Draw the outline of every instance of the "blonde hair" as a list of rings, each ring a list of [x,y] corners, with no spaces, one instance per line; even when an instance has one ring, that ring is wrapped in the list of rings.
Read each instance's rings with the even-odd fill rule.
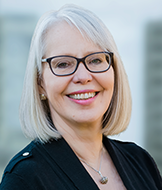
[[[39,21],[36,27],[32,40],[26,71],[23,90],[22,97],[20,105],[20,120],[23,130],[26,135],[32,139],[38,139],[43,142],[47,142],[51,138],[60,138],[61,136],[58,131],[54,128],[53,124],[50,118],[50,112],[48,104],[48,101],[41,101],[39,95],[38,85],[39,79],[42,73],[42,65],[41,60],[45,53],[46,45],[46,39],[45,39],[47,30],[52,26],[57,23],[64,21],[77,27],[81,34],[98,46],[105,50],[113,52],[113,67],[115,75],[114,93],[110,104],[108,109],[103,117],[103,127],[102,131],[104,135],[114,135],[119,133],[126,129],[130,119],[131,113],[131,97],[129,85],[127,77],[120,57],[115,43],[112,36],[107,28],[99,18],[91,12],[87,10],[74,5],[64,5],[60,10],[56,11],[51,11],[42,16]]]

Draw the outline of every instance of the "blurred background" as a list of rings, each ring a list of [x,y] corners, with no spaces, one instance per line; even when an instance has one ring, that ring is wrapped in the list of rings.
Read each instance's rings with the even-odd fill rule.
[[[127,130],[120,135],[111,137],[125,141],[132,141],[148,150],[155,160],[162,175],[162,0],[103,0],[55,0],[30,0],[26,1],[18,0],[0,0],[0,179],[7,163],[13,156],[29,142],[29,139],[25,138],[21,131],[18,112],[19,104],[22,90],[24,74],[32,35],[37,22],[40,16],[47,11],[52,9],[56,10],[65,4],[70,3],[82,6],[94,12],[106,25],[112,34],[115,40],[129,79],[132,94],[133,104],[132,115],[130,123]]]

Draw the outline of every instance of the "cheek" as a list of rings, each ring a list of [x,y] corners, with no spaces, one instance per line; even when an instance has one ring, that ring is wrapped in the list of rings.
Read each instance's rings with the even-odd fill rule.
[[[104,86],[102,86],[104,90],[104,99],[103,97],[104,103],[106,107],[105,111],[107,110],[109,106],[113,96],[114,88],[114,80],[115,82],[114,75],[114,71],[112,67],[111,69],[109,69],[105,74],[104,72],[104,77],[102,79],[102,85]]]
[[[101,74],[103,74],[102,77],[99,78],[99,81],[102,86],[105,90],[112,91],[113,94],[114,84],[114,71],[112,67],[107,71],[107,72]]]
[[[68,77],[66,81],[64,77],[60,77],[56,76],[51,72],[50,71],[49,69],[45,69],[43,73],[43,87],[48,99],[54,99],[52,98],[59,96],[57,95],[63,94],[68,84]]]

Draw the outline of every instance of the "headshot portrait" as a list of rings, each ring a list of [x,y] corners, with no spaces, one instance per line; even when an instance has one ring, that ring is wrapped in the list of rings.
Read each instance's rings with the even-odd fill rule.
[[[24,135],[30,139],[30,142],[11,159],[5,168],[0,185],[0,190],[78,190],[95,190],[99,189],[104,190],[158,190],[162,189],[162,179],[158,168],[154,159],[150,153],[142,147],[134,142],[118,140],[111,137],[120,134],[127,129],[131,118],[132,110],[132,97],[128,77],[119,51],[115,41],[107,26],[94,12],[84,7],[72,4],[66,4],[57,10],[51,10],[43,14],[40,18],[35,28],[32,38],[24,77],[24,81],[19,110],[20,122]]]

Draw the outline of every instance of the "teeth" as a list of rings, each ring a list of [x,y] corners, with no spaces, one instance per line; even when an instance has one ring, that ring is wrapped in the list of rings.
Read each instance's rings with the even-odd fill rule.
[[[85,93],[77,94],[69,95],[70,98],[75,99],[86,99],[94,97],[96,94],[95,92],[88,92],[90,93]]]

